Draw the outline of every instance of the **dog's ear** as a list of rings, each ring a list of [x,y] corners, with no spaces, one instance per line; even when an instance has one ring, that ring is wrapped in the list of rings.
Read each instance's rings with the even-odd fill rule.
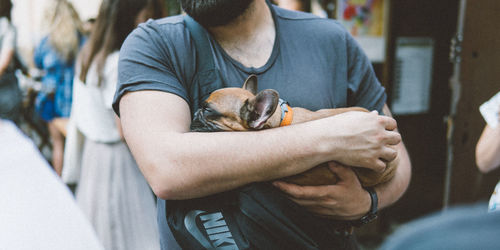
[[[251,92],[252,94],[256,95],[258,87],[258,85],[257,76],[252,74],[246,79],[245,83],[244,83],[242,88],[247,90]]]
[[[249,128],[256,129],[262,129],[267,121],[273,114],[275,112],[279,102],[279,94],[274,90],[268,89],[260,92],[254,97],[247,100],[245,104],[241,109],[240,113],[241,117],[247,124]]]

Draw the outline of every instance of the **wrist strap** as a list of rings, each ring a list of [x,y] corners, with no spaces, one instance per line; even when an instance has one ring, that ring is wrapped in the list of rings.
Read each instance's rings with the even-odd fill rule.
[[[378,197],[376,192],[374,188],[372,187],[366,187],[365,190],[370,194],[371,200],[371,205],[369,213],[377,213],[378,209]]]
[[[352,227],[353,226],[358,227],[365,225],[374,220],[377,218],[378,204],[378,197],[376,192],[374,188],[372,187],[365,187],[367,188],[363,188],[370,194],[371,201],[371,205],[370,209],[367,214],[366,214],[359,219],[351,222]]]

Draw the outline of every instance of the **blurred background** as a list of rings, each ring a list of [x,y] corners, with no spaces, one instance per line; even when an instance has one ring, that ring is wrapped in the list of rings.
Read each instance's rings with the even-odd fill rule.
[[[389,106],[397,120],[399,128],[409,152],[413,167],[410,187],[400,201],[381,212],[378,220],[358,230],[358,238],[367,249],[376,246],[383,240],[383,236],[391,232],[399,225],[429,213],[444,210],[451,206],[486,201],[500,176],[500,169],[487,174],[481,174],[475,165],[475,146],[485,124],[478,107],[500,90],[500,33],[496,24],[500,22],[500,0],[304,0],[280,0],[274,2],[286,8],[294,8],[309,12],[325,18],[334,18],[343,24],[358,41],[369,57],[378,77],[387,90]],[[17,30],[17,53],[28,71],[18,73],[19,83],[23,92],[25,117],[21,122],[21,128],[32,137],[48,160],[51,161],[51,144],[42,121],[33,116],[33,99],[37,91],[38,74],[32,62],[34,48],[47,33],[48,25],[44,11],[51,0],[13,0],[12,21]],[[101,0],[72,0],[82,22],[91,22],[96,16]],[[164,0],[165,15],[173,15],[181,13],[176,0]]]

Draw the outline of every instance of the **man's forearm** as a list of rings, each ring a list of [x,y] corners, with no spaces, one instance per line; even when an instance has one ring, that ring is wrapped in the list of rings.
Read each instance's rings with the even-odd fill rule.
[[[375,113],[351,112],[298,125],[261,131],[243,132],[193,133],[188,130],[191,119],[188,104],[176,95],[155,91],[131,92],[124,96],[120,103],[122,125],[125,138],[141,170],[157,195],[165,199],[184,199],[200,197],[228,190],[253,182],[272,180],[302,172],[323,162],[335,160],[347,165],[370,167],[377,168],[381,157],[391,155],[393,150],[385,145],[399,143],[400,137],[398,133],[387,131],[396,128],[395,121],[391,118],[379,116]]]
[[[158,183],[157,194],[169,199],[183,199],[200,197],[232,189],[253,182],[270,180],[299,173],[304,171],[320,163],[322,158],[314,149],[314,145],[308,145],[306,138],[296,137],[290,138],[288,128],[277,131],[267,131],[236,133],[225,132],[213,133],[188,133],[165,136],[169,142],[155,144],[158,150],[155,156],[149,155],[150,159],[149,163],[154,165],[150,169],[158,172],[154,174],[150,173],[153,179],[150,183]],[[139,155],[135,155],[139,162],[149,162]],[[288,137],[284,143],[279,142],[282,137]],[[302,144],[301,147],[291,146]]]
[[[138,164],[149,183],[158,196],[165,199],[184,199],[200,197],[232,189],[252,182],[269,180],[302,172],[326,160],[327,152],[321,153],[316,144],[311,138],[315,132],[313,124],[309,124],[311,133],[307,134],[293,131],[305,130],[302,125],[255,132],[237,132],[193,133],[189,132],[190,117],[189,108],[183,100],[170,94],[155,92],[153,93],[137,93],[127,94],[121,102],[121,121],[126,140]],[[146,107],[155,107],[154,111]],[[135,95],[141,97],[136,100]]]

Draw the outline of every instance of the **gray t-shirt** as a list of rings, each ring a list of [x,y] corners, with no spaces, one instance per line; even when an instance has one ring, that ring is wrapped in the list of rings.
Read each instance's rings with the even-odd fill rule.
[[[278,91],[281,98],[289,102],[291,106],[298,106],[313,110],[353,106],[360,106],[368,109],[381,111],[386,99],[385,91],[376,78],[370,62],[358,45],[350,35],[337,21],[317,17],[311,14],[289,11],[273,6],[272,11],[276,26],[276,38],[272,54],[267,63],[259,68],[246,67],[229,56],[214,39],[210,37],[215,61],[226,86],[241,87],[245,79],[251,74],[257,74],[259,83],[259,89],[274,89]],[[194,89],[209,92],[215,90],[209,86],[193,87],[196,83],[196,49],[181,16],[175,16],[153,21],[149,21],[135,29],[126,40],[120,52],[118,87],[113,105],[115,112],[119,114],[119,100],[127,91],[154,90],[169,92],[179,96],[192,106],[194,96],[203,96],[208,93],[191,94]],[[159,200],[159,222],[163,245],[172,238],[165,220],[165,201]],[[172,249],[172,245],[167,246]]]

